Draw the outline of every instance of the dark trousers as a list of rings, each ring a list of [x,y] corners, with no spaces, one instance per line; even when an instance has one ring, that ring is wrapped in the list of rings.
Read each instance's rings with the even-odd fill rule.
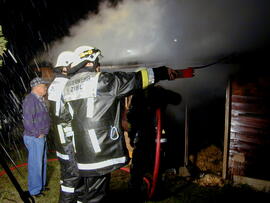
[[[85,191],[84,189],[83,203],[102,203],[109,202],[107,198],[108,193],[109,189],[109,185],[111,176],[111,174],[107,174],[102,176],[88,177],[83,177],[84,181]]]
[[[107,201],[107,195],[108,193],[111,174],[108,174],[101,176],[82,177],[79,173],[76,162],[74,157],[74,153],[72,143],[71,143],[64,147],[65,153],[69,155],[69,160],[59,159],[61,171],[61,181],[60,194],[59,203],[102,203]]]
[[[77,203],[77,200],[83,199],[82,198],[84,191],[84,185],[83,181],[80,176],[74,156],[74,153],[72,144],[71,142],[64,146],[63,146],[65,153],[69,156],[69,160],[66,160],[59,158],[60,168],[60,192],[59,203]]]

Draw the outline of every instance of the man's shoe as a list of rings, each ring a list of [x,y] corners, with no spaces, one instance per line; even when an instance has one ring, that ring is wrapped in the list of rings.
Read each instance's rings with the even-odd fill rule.
[[[33,196],[37,198],[44,196],[46,195],[44,194],[41,192],[41,193],[34,195]]]
[[[51,188],[46,187],[41,190],[43,191],[49,191],[50,189]]]

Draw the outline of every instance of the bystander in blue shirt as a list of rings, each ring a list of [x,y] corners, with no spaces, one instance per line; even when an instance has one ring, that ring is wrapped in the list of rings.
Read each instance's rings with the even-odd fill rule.
[[[47,82],[38,77],[33,79],[30,83],[32,89],[30,93],[24,98],[22,107],[23,111],[23,122],[24,128],[23,139],[25,144],[28,151],[28,189],[30,194],[37,197],[41,196],[43,190],[44,190],[46,183],[47,150],[46,137],[49,131],[50,127],[50,119],[49,115],[48,110],[44,101],[44,97],[47,92]]]

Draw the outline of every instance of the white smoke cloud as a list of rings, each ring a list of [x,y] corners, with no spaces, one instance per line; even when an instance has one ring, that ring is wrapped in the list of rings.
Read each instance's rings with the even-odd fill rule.
[[[71,35],[66,37],[59,42],[55,42],[48,53],[48,59],[54,61],[59,52],[66,50],[72,50],[81,45],[88,45],[97,47],[102,50],[102,54],[104,55],[103,62],[108,63],[122,63],[140,60],[140,61],[145,60],[149,61],[151,55],[156,55],[164,48],[156,46],[160,45],[161,36],[161,27],[160,23],[163,16],[163,9],[160,4],[157,4],[156,1],[151,0],[149,1],[125,1],[116,7],[111,7],[106,2],[100,5],[99,11],[100,11],[98,15],[94,15],[90,13],[87,19],[81,21],[70,29]],[[156,56],[154,60],[159,59]],[[155,53],[151,54],[155,49]]]
[[[61,51],[68,50],[72,50],[81,45],[89,45],[97,47],[102,50],[104,57],[102,63],[119,64],[131,62],[149,63],[153,62],[181,66],[198,64],[202,64],[214,59],[218,56],[223,56],[231,53],[244,51],[257,44],[260,39],[265,35],[269,34],[269,31],[263,34],[257,30],[262,30],[265,23],[269,25],[269,21],[258,24],[258,17],[263,19],[266,14],[266,10],[258,6],[258,2],[254,0],[247,1],[243,0],[236,0],[218,1],[208,0],[204,1],[186,0],[125,0],[117,5],[117,7],[111,7],[106,1],[100,5],[98,14],[89,13],[88,17],[82,20],[70,28],[70,36],[65,37],[59,41],[52,43],[51,47],[44,57],[49,61],[54,62],[57,56]]]
[[[227,55],[249,51],[263,44],[270,34],[269,0],[228,0],[224,1],[210,0],[199,1],[193,0],[124,0],[115,7],[110,7],[107,3],[100,4],[98,15],[90,13],[86,18],[70,28],[70,35],[52,44],[48,52],[42,56],[48,61],[54,62],[61,51],[72,50],[81,45],[89,45],[100,48],[104,57],[100,63],[113,64],[122,64],[136,62],[146,64],[157,63],[180,69],[187,67],[207,64]],[[178,106],[168,105],[168,112],[177,122],[178,126],[183,125],[186,102],[190,108],[197,107],[204,103],[222,98],[225,104],[225,92],[229,75],[238,70],[239,66],[230,64],[219,64],[208,68],[195,71],[195,77],[187,79],[181,79],[173,81],[164,81],[159,83],[165,88],[182,94],[183,102]],[[214,117],[212,121],[206,121],[206,118],[201,118],[207,125],[216,122]],[[209,133],[208,129],[201,135]],[[174,130],[181,133],[178,128]],[[217,109],[209,109],[210,112]]]
[[[100,4],[98,14],[89,13],[87,17],[83,19],[70,28],[70,35],[60,40],[53,43],[47,53],[43,55],[48,61],[54,62],[61,51],[68,50],[73,50],[77,47],[83,45],[89,45],[100,48],[104,57],[100,63],[111,64],[123,64],[133,62],[148,64],[154,63],[166,65],[177,69],[210,63],[226,55],[249,50],[264,43],[264,39],[269,36],[270,18],[266,1],[248,0],[235,0],[219,1],[207,0],[203,1],[187,0],[123,0],[115,7],[110,6],[106,1]],[[196,105],[206,99],[212,98],[221,94],[225,95],[225,90],[228,76],[238,69],[237,66],[227,65],[217,66],[206,69],[210,71],[200,70],[196,71],[194,78],[161,83],[163,86],[181,93],[190,102]]]

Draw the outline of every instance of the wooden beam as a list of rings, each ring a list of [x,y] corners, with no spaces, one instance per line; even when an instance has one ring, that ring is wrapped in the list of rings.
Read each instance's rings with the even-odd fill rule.
[[[228,81],[228,84],[226,90],[226,95],[225,112],[225,119],[224,136],[224,142],[223,159],[223,164],[222,175],[223,179],[226,179],[227,177],[228,159],[228,151],[230,130],[230,115],[231,107],[230,109],[231,99],[231,81]]]

